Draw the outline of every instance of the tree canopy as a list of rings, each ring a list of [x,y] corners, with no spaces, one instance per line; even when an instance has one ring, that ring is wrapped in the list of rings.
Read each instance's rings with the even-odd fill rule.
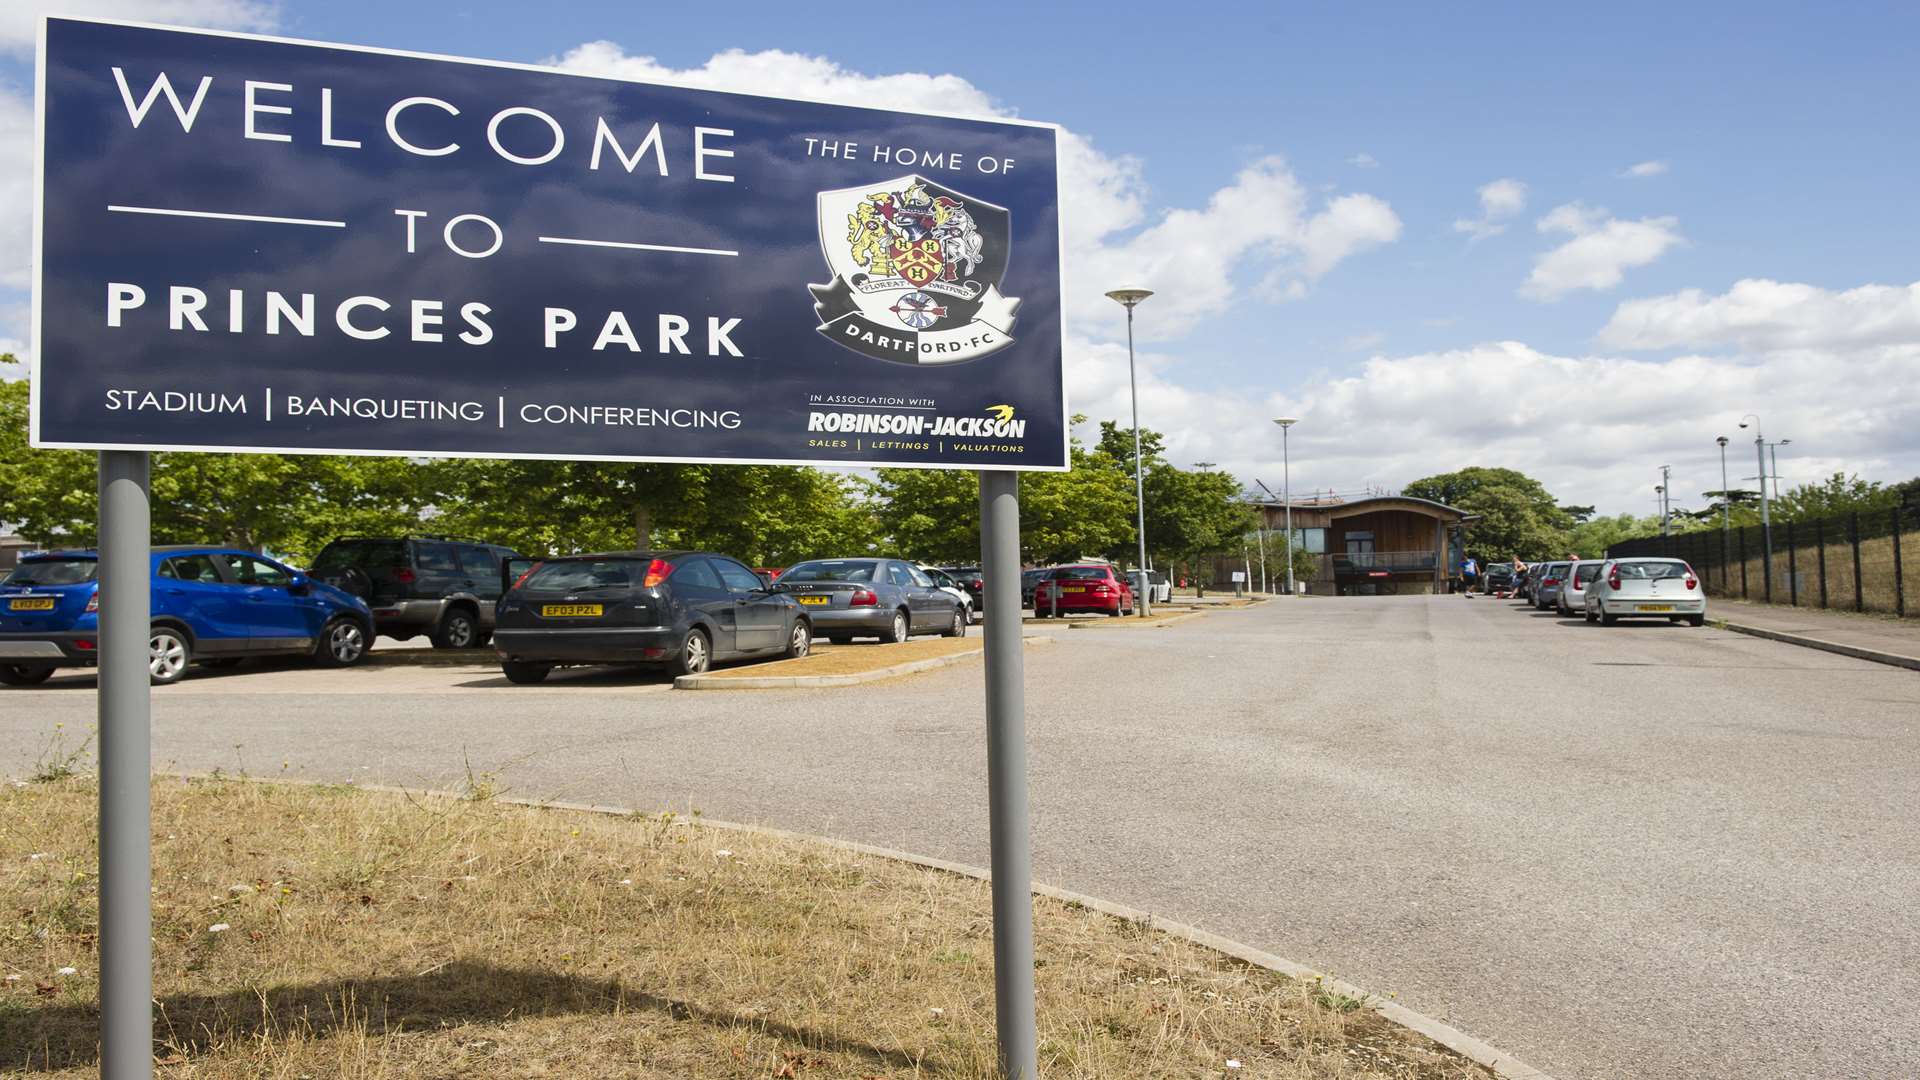
[[[1519,559],[1527,562],[1566,555],[1575,522],[1539,481],[1508,468],[1471,467],[1420,479],[1402,487],[1403,495],[1435,500],[1478,516],[1467,530],[1467,551],[1485,562]]]

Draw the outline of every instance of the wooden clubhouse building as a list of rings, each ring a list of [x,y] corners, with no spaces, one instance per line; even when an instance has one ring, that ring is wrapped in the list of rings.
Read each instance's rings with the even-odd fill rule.
[[[1295,543],[1317,557],[1319,572],[1300,584],[1315,595],[1369,595],[1445,593],[1465,551],[1464,532],[1475,515],[1442,503],[1416,497],[1380,495],[1350,500],[1327,497],[1293,500],[1291,509]],[[1268,534],[1268,554],[1276,564],[1285,567],[1281,550],[1287,522],[1287,504],[1278,501],[1256,503]]]

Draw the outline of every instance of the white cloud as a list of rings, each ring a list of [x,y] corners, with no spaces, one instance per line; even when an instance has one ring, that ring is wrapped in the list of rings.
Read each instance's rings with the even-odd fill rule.
[[[259,31],[274,29],[279,20],[279,3],[268,0],[52,0],[8,0],[0,6],[0,50],[17,52],[33,50],[36,41],[40,16],[44,14],[123,19],[202,28]]]
[[[1612,217],[1604,210],[1574,202],[1555,208],[1536,223],[1540,232],[1569,234],[1573,239],[1537,257],[1532,271],[1519,293],[1533,300],[1550,301],[1576,289],[1606,290],[1620,283],[1626,269],[1650,264],[1682,241],[1676,217],[1643,218],[1633,222]]]
[[[1378,167],[1379,161],[1370,154],[1365,152],[1360,152],[1347,159],[1347,163],[1356,167],[1369,169]]]
[[[1138,159],[1102,153],[1085,137],[1066,130],[1060,139],[1068,285],[1066,312],[1071,330],[1092,337],[1117,336],[1125,325],[1103,292],[1126,284],[1158,292],[1141,313],[1137,327],[1143,339],[1180,334],[1204,318],[1229,310],[1240,299],[1237,273],[1257,273],[1253,294],[1268,301],[1296,298],[1344,259],[1397,239],[1402,223],[1387,203],[1370,195],[1348,194],[1314,202],[1282,158],[1264,157],[1246,166],[1202,207],[1170,209],[1148,222],[1146,186]],[[906,73],[867,75],[824,58],[780,51],[719,53],[698,67],[675,70],[650,57],[627,55],[618,44],[602,41],[580,46],[551,61],[572,70],[715,89],[798,96],[868,106],[879,100],[899,108],[1005,116],[1013,111],[959,76]]]
[[[25,289],[30,283],[32,196],[32,141],[33,123],[31,102],[27,97],[0,91],[0,288]],[[7,325],[0,323],[0,333],[4,333]]]
[[[1477,191],[1482,214],[1477,219],[1459,218],[1453,224],[1455,231],[1468,234],[1471,242],[1504,233],[1506,226],[1500,222],[1517,214],[1525,208],[1528,188],[1524,182],[1511,178],[1500,178],[1480,187]]]
[[[1725,294],[1709,295],[1697,289],[1621,303],[1600,334],[1601,342],[1626,349],[1707,348],[1730,345],[1761,353],[1801,349],[1853,349],[1907,345],[1920,340],[1920,283],[1904,286],[1866,285],[1839,293],[1806,284],[1747,279],[1735,283]]]
[[[1663,160],[1650,160],[1637,163],[1622,171],[1621,177],[1635,179],[1648,178],[1664,174],[1669,170],[1669,163]]]

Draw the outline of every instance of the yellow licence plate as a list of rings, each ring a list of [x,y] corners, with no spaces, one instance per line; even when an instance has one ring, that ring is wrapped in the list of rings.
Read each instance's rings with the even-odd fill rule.
[[[1637,609],[1642,612],[1670,612],[1674,610],[1673,605],[1667,604],[1641,604]]]
[[[1087,590],[1085,586],[1062,586],[1060,592],[1067,593],[1083,593]]]
[[[603,615],[603,604],[549,604],[542,606],[541,613],[543,617],[551,618],[566,617],[595,617]]]
[[[810,606],[828,606],[831,602],[830,596],[822,596],[804,595],[796,597],[799,604]]]
[[[34,598],[14,599],[10,601],[9,609],[15,611],[49,611],[55,609],[55,598]]]

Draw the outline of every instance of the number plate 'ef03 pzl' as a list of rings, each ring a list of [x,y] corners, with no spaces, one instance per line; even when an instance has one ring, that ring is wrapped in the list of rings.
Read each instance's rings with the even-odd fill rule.
[[[603,613],[603,604],[549,604],[541,606],[542,617],[550,618],[573,617],[600,617]]]

